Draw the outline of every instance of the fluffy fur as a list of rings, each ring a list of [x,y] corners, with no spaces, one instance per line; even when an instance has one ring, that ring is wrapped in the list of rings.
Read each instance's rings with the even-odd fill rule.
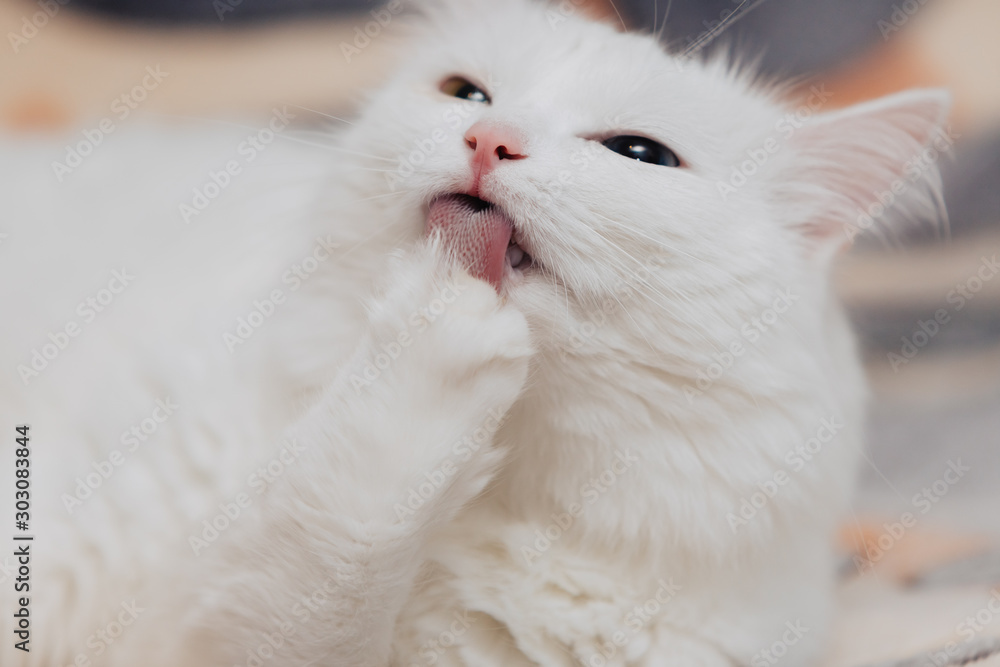
[[[673,59],[650,37],[624,33],[538,3],[447,2],[418,21],[401,65],[327,152],[280,137],[251,164],[236,150],[246,131],[138,128],[120,130],[59,185],[51,173],[62,143],[4,139],[5,218],[0,267],[6,325],[0,331],[0,433],[11,443],[15,424],[32,424],[32,652],[14,651],[10,612],[0,622],[2,665],[700,665],[763,664],[760,651],[784,640],[787,666],[810,664],[821,654],[831,610],[831,529],[849,499],[865,393],[850,334],[829,287],[828,266],[848,224],[896,179],[942,123],[947,102],[940,93],[915,91],[840,112],[814,114],[787,136],[775,128],[789,108],[723,63]],[[435,195],[461,190],[470,170],[464,131],[481,118],[513,123],[526,138],[528,158],[502,164],[483,183],[482,195],[510,214],[541,268],[509,276],[500,293],[465,274],[434,241],[422,241],[427,202]],[[629,161],[596,141],[614,134],[643,134],[671,146],[685,164],[675,169]],[[209,206],[185,224],[178,209],[231,158],[245,167]],[[36,377],[18,370],[71,320],[82,328]],[[719,184],[773,136],[778,146],[743,186],[721,196]],[[123,269],[135,279],[89,320],[77,307]],[[449,98],[437,86],[457,73],[487,88],[492,104]],[[134,447],[126,433],[156,413],[156,399],[178,406]],[[115,450],[124,460],[88,494],[78,488]],[[255,308],[268,314],[244,341],[231,338]],[[11,574],[0,589],[3,610],[14,609]],[[13,479],[13,457],[7,446],[0,479]],[[930,167],[912,187],[935,180]]]

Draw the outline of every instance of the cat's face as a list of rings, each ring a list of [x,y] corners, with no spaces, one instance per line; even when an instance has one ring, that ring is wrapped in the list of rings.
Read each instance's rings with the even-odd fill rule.
[[[623,33],[552,6],[520,0],[502,3],[451,3],[433,15],[390,84],[375,96],[354,136],[357,148],[389,159],[367,165],[383,171],[371,181],[374,194],[421,226],[472,230],[453,239],[461,254],[527,314],[542,334],[541,344],[577,355],[612,348],[648,355],[651,347],[692,361],[673,370],[687,374],[702,368],[707,354],[727,346],[735,331],[772,302],[777,294],[821,279],[824,269],[807,231],[809,208],[787,193],[787,176],[810,165],[794,124],[787,133],[780,124],[788,111],[719,64],[706,65],[668,56],[652,38]],[[752,172],[733,188],[733,169],[763,153]]]

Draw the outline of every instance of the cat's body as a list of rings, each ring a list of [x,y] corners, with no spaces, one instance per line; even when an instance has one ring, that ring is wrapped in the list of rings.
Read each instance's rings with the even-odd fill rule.
[[[572,18],[554,23],[544,8],[519,2],[497,11],[484,35],[445,39],[430,27],[426,50],[404,67],[330,153],[278,139],[250,163],[238,148],[248,133],[179,131],[176,156],[126,177],[159,132],[123,129],[61,185],[35,186],[51,166],[14,146],[4,161],[19,217],[0,246],[4,312],[17,325],[0,332],[2,435],[13,439],[14,424],[32,424],[32,653],[2,647],[2,664],[65,665],[82,655],[96,665],[384,665],[471,665],[770,665],[776,643],[787,666],[810,663],[822,649],[831,612],[832,529],[849,496],[865,394],[848,329],[831,294],[825,271],[843,226],[931,135],[943,113],[940,95],[913,95],[797,127],[746,184],[723,198],[717,185],[773,135],[783,108],[716,66],[669,60],[652,41]],[[539,267],[505,273],[502,294],[450,264],[440,243],[423,242],[427,203],[436,195],[468,191],[471,127],[480,120],[517,128],[527,158],[502,162],[476,182],[476,195],[506,209]],[[654,136],[682,156],[681,168],[630,162],[594,141],[610,132]],[[232,159],[244,169],[197,215],[180,209]],[[36,377],[19,369],[71,320],[82,327]],[[491,104],[445,97],[436,86],[455,73],[491,87]],[[484,8],[470,8],[437,18],[446,37]],[[113,301],[91,317],[76,305],[106,286]],[[516,29],[529,49],[497,56],[497,42]],[[113,643],[95,637],[118,618],[130,623]],[[0,593],[5,611],[14,605],[10,579]],[[0,461],[2,479],[12,479],[12,456]]]

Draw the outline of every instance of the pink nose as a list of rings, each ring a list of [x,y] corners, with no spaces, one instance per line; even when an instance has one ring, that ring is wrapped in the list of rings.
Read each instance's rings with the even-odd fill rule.
[[[465,135],[466,144],[473,150],[472,165],[478,180],[492,171],[503,160],[516,160],[528,157],[524,150],[524,143],[518,131],[510,126],[487,121],[479,121],[469,128]]]

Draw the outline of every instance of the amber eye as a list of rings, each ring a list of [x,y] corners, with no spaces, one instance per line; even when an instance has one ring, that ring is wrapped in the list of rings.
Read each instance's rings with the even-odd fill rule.
[[[448,79],[440,85],[440,89],[442,92],[453,97],[489,104],[491,100],[488,94],[474,84],[462,77],[455,76]]]

